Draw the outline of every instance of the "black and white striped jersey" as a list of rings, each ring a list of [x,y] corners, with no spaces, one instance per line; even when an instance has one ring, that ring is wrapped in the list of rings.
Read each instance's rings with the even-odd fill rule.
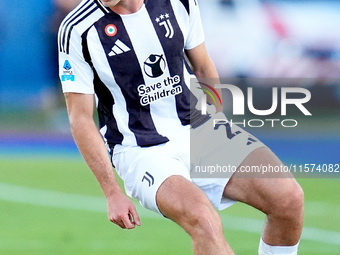
[[[166,142],[183,128],[191,124],[204,121],[207,117],[203,115],[189,104],[193,99],[188,87],[189,83],[184,61],[184,49],[191,49],[205,42],[198,8],[196,0],[146,0],[140,10],[134,14],[119,15],[104,7],[100,0],[83,0],[80,5],[67,16],[62,23],[59,30],[59,69],[63,92],[70,92],[90,94],[96,95],[100,126],[100,130],[105,140],[112,146],[118,144],[125,146],[150,146]]]

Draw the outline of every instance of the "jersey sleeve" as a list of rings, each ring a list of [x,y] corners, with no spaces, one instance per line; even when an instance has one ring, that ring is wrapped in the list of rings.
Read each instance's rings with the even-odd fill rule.
[[[204,33],[201,18],[197,0],[189,0],[190,8],[189,25],[189,29],[188,36],[186,42],[185,49],[190,50],[188,49],[192,49],[201,44],[205,41]]]
[[[82,39],[80,35],[75,31],[72,32],[70,37],[63,41],[62,34],[62,29],[59,30],[59,36],[61,39],[59,43],[59,74],[62,86],[63,93],[70,92],[88,94],[94,94],[94,87],[93,82],[94,76],[93,71],[91,67],[85,59],[83,54],[82,43]]]

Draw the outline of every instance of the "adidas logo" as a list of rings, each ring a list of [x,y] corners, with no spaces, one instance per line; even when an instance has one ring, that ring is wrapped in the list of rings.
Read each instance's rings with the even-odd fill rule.
[[[256,139],[249,136],[248,139],[247,145],[250,145],[258,141]]]
[[[116,44],[112,47],[112,51],[108,54],[110,57],[114,56],[130,51],[131,49],[123,43],[123,42],[118,39],[115,43]]]

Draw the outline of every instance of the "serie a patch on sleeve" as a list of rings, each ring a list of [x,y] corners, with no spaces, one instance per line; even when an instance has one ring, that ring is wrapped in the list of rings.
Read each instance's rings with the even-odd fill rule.
[[[73,69],[69,61],[67,60],[65,60],[63,67],[63,75],[62,73],[61,78],[62,82],[69,81],[70,81],[74,82],[75,80],[75,76],[72,69]]]

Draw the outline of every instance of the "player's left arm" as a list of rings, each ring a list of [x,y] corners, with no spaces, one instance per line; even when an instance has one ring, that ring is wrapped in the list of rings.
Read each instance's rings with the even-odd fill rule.
[[[213,62],[208,53],[204,43],[203,43],[193,48],[185,51],[188,60],[193,72],[199,81],[203,83],[209,83],[209,85],[213,87],[219,80],[218,72]],[[216,109],[218,113],[223,110],[221,105],[217,99]],[[208,96],[208,103],[214,104],[213,99]],[[220,96],[221,97],[221,89],[216,89]]]

